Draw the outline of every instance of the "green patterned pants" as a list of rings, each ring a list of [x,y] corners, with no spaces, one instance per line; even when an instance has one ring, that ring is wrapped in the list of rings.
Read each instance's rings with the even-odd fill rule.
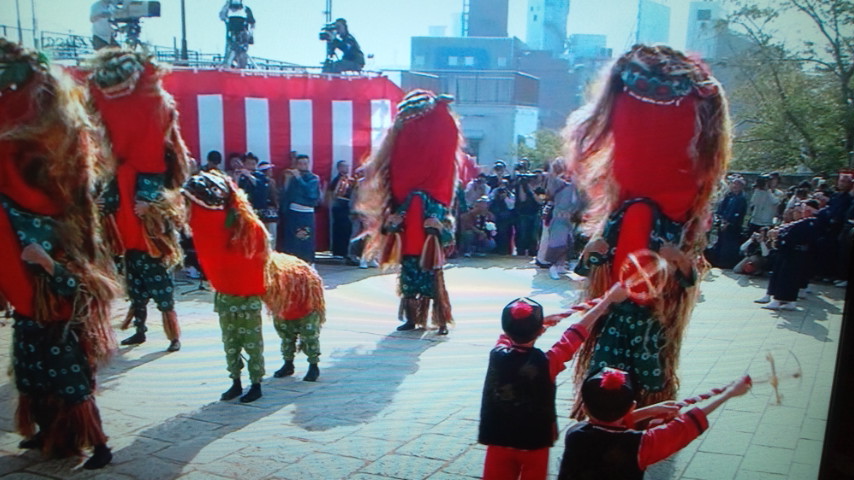
[[[276,330],[282,341],[281,350],[284,359],[293,361],[297,350],[297,337],[300,340],[299,349],[303,351],[308,358],[308,363],[313,364],[318,363],[320,354],[321,354],[319,340],[321,326],[320,323],[320,316],[317,312],[313,312],[297,320],[285,320],[278,317],[274,323]]]
[[[251,383],[260,383],[265,371],[264,367],[261,308],[262,304],[259,296],[238,296],[216,293],[215,298],[215,310],[219,315],[223,346],[225,351],[227,368],[230,378],[240,380],[243,363],[241,356],[241,349],[248,354],[248,372]]]
[[[155,258],[144,252],[136,250],[128,250],[125,255],[126,264],[127,292],[135,309],[145,309],[149,299],[153,299],[158,310],[165,312],[174,310],[174,288],[171,276],[159,258]]]
[[[407,255],[402,257],[399,279],[399,291],[401,296],[405,298],[416,298],[420,296],[424,297],[435,298],[435,281],[436,275],[434,271],[430,270],[423,270],[420,265],[420,257],[413,255]]]
[[[635,385],[652,392],[661,391],[666,380],[663,374],[663,368],[659,353],[663,346],[663,338],[660,323],[649,308],[637,305],[628,300],[619,304],[613,305],[608,313],[601,319],[602,329],[597,341],[591,361],[588,374],[592,373],[606,366],[618,368],[629,372]]]

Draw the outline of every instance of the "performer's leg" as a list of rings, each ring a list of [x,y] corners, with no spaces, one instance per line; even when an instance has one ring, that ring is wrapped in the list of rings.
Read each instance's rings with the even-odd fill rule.
[[[145,264],[146,262],[144,280],[145,286],[156,306],[162,313],[162,318],[164,334],[170,342],[167,351],[172,352],[180,350],[180,328],[174,306],[174,287],[171,276],[161,260],[145,254]]]
[[[443,271],[440,270],[435,273],[435,296],[433,300],[433,324],[438,326],[437,335],[448,335],[448,330],[447,325],[453,322],[449,297],[445,285]]]
[[[112,455],[107,447],[99,412],[93,396],[94,378],[76,333],[72,331],[67,335],[62,335],[64,325],[43,326],[29,318],[16,315],[13,350],[16,384],[21,394],[21,399],[16,416],[17,427],[30,441],[21,446],[27,448],[41,448],[50,455],[60,457],[78,454],[82,449],[95,447],[95,455],[86,463],[85,468],[101,468],[111,460]],[[35,424],[39,425],[39,433],[35,434]]]
[[[550,448],[542,448],[540,449],[520,452],[520,457],[522,465],[521,471],[520,480],[541,480],[547,477],[548,472],[549,452]]]
[[[247,309],[246,311],[238,313],[240,317],[239,323],[241,331],[241,343],[248,356],[248,372],[251,383],[250,389],[245,395],[241,397],[240,401],[244,403],[248,403],[256,400],[262,396],[261,387],[261,380],[264,374],[263,343],[261,329],[262,320],[260,309],[260,304],[258,309]]]
[[[483,480],[518,480],[521,466],[516,458],[516,452],[513,448],[492,445],[488,445],[484,465]]]
[[[404,311],[406,318],[406,323],[398,327],[397,330],[411,330],[417,327],[426,327],[430,298],[435,297],[435,272],[421,270],[419,257],[414,255],[408,255],[403,257],[401,264],[401,269],[399,277],[400,293],[405,300]]]
[[[235,398],[242,393],[241,374],[241,370],[243,365],[240,355],[240,336],[238,332],[239,325],[235,317],[237,313],[219,311],[219,320],[221,329],[223,346],[225,352],[226,362],[226,368],[233,383],[231,387],[221,395],[220,401],[227,401]]]
[[[320,372],[318,367],[319,357],[321,353],[319,340],[321,327],[320,322],[320,315],[316,312],[312,312],[307,315],[298,321],[301,350],[306,354],[309,365],[309,370],[302,380],[312,382],[317,380]]]
[[[147,317],[147,305],[150,295],[145,283],[145,277],[146,273],[145,264],[144,253],[136,250],[131,250],[126,253],[125,258],[127,289],[131,302],[129,309],[128,316],[133,318],[133,324],[136,330],[134,334],[126,339],[122,340],[121,345],[137,345],[145,342],[146,338],[145,333],[148,330],[145,324]],[[127,327],[127,321],[123,328]]]
[[[273,374],[275,378],[280,378],[292,375],[294,372],[294,366],[293,362],[296,351],[296,341],[298,330],[293,321],[277,317],[274,320],[274,326],[281,340],[281,352],[285,362],[283,366]]]

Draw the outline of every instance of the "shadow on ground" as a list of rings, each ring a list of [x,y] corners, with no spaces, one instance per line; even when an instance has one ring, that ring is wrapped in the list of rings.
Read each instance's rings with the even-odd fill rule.
[[[369,422],[391,403],[398,388],[406,377],[419,371],[419,355],[445,340],[430,331],[418,330],[411,332],[396,332],[381,338],[373,348],[355,348],[331,355],[331,367],[322,370],[319,382],[312,384],[300,381],[306,364],[301,365],[298,358],[296,376],[283,379],[266,379],[263,384],[263,397],[250,405],[237,402],[213,402],[197,410],[176,416],[158,425],[135,433],[133,442],[122,448],[114,449],[114,461],[106,473],[129,475],[139,479],[175,478],[181,475],[185,466],[216,441],[239,431],[240,440],[250,447],[255,436],[261,443],[269,436],[264,433],[268,429],[285,427],[289,414],[281,415],[282,421],[257,423],[286,409],[294,409],[292,424],[304,430],[323,431],[338,427]],[[78,460],[70,459],[45,462],[36,452],[14,457],[27,464],[39,463],[39,472],[73,477],[89,477],[93,472],[71,471]],[[121,356],[102,374],[106,380],[159,357],[164,352],[157,352],[133,361],[122,361]],[[8,384],[0,388],[0,396],[8,396],[12,387]],[[230,444],[227,452],[239,450]],[[252,476],[248,470],[244,470],[245,475]]]

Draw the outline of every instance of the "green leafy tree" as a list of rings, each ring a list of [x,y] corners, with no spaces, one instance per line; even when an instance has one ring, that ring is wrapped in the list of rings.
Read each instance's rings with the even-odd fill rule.
[[[513,152],[517,158],[528,158],[531,169],[543,168],[555,158],[563,155],[561,151],[563,140],[559,133],[548,129],[539,129],[534,134],[535,147],[530,147],[524,142],[519,142]]]
[[[854,18],[854,0],[785,0],[771,8],[763,8],[753,1],[733,1],[737,8],[723,25],[747,38],[753,46],[724,62],[736,71],[734,87],[730,91],[736,125],[736,135],[734,141],[735,167],[750,169],[790,168],[802,164],[817,172],[829,172],[852,163],[854,159]],[[783,15],[799,18],[803,24],[815,27],[818,41],[806,40],[795,46],[785,45],[777,29]]]

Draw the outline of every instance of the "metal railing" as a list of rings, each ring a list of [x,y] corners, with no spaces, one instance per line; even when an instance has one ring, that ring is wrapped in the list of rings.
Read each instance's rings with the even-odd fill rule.
[[[40,48],[53,60],[66,63],[79,64],[87,57],[94,53],[91,37],[70,33],[41,31],[38,36]],[[196,51],[187,51],[187,58],[182,58],[180,48],[155,45],[144,45],[152,53],[158,62],[167,63],[179,68],[224,69],[224,55],[217,53],[207,53]],[[287,74],[321,74],[322,67],[320,64],[313,66],[306,66],[274,59],[252,56],[249,64],[253,67],[243,71],[250,75],[252,72],[265,74],[277,72]],[[12,41],[18,41],[18,27],[0,24],[0,35]],[[369,71],[349,72],[344,76],[380,76],[383,72]],[[25,46],[33,46],[35,39],[32,34],[32,30],[23,29]]]

